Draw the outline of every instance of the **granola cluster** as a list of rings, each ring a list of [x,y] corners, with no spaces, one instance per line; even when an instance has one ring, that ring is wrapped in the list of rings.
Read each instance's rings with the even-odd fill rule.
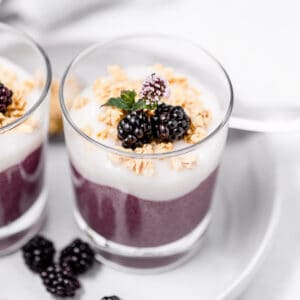
[[[211,121],[211,111],[204,106],[201,100],[201,92],[190,84],[185,76],[176,74],[173,70],[158,64],[151,67],[151,71],[158,72],[169,82],[171,93],[169,97],[163,97],[162,101],[170,105],[183,107],[190,118],[191,124],[187,134],[184,139],[185,143],[195,144],[202,140],[207,134],[208,127]],[[131,80],[120,66],[109,66],[107,70],[109,75],[97,79],[94,83],[92,89],[93,95],[99,105],[103,105],[109,98],[118,97],[123,90],[135,90],[137,94],[140,93],[142,80]],[[98,132],[93,132],[93,129],[88,126],[81,128],[86,134],[93,138],[100,140],[111,139],[118,142],[117,131],[117,125],[124,116],[124,112],[116,107],[108,106],[103,106],[99,114],[98,121],[105,126]],[[122,165],[128,169],[139,175],[153,175],[155,167],[152,160],[148,159],[135,159],[114,154],[109,156],[113,162]],[[133,151],[138,154],[147,153],[153,154],[172,151],[174,147],[172,143],[162,143],[152,142],[134,150],[130,150],[122,148],[122,151]],[[197,164],[197,158],[193,155],[181,155],[183,156],[170,158],[169,161],[171,168],[177,171],[194,168]],[[74,102],[72,108],[81,108],[91,101],[85,97],[78,97]]]
[[[129,170],[134,172],[135,174],[140,175],[151,176],[154,174],[155,168],[153,160],[140,158],[136,159],[115,154],[111,154],[109,157],[113,162],[121,165],[125,167]],[[136,153],[141,154],[151,154],[168,152],[173,150],[173,143],[152,143],[150,144],[146,144],[142,147],[135,150]],[[126,152],[130,152],[133,150],[125,149]],[[119,148],[122,149],[124,152],[124,148]]]
[[[26,98],[33,90],[36,86],[37,83],[33,80],[24,80],[22,81],[14,71],[8,69],[4,66],[0,64],[0,81],[8,88],[13,91],[12,103],[7,107],[7,111],[4,113],[0,113],[0,128],[9,124],[21,117],[25,114],[26,110],[27,103]],[[35,122],[32,117],[14,129],[19,132],[25,132],[27,133],[33,131],[37,125],[36,120]]]
[[[119,164],[138,175],[152,176],[155,171],[155,166],[153,160],[149,159],[139,158],[137,159],[123,156],[114,154],[110,154],[109,156],[112,162]],[[173,157],[167,160],[172,169],[177,171],[181,171],[185,169],[193,169],[197,164],[197,159],[195,155],[191,154],[187,154],[179,156]],[[143,154],[155,154],[173,151],[174,147],[172,143],[150,143],[152,144],[147,144],[142,147],[135,150],[136,153]],[[125,150],[125,151],[130,152],[133,150]],[[123,147],[122,150],[124,151]]]

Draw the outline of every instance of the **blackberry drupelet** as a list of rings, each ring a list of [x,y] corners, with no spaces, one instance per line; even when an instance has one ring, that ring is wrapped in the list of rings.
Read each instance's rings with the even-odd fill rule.
[[[76,290],[80,288],[80,284],[78,280],[74,277],[70,269],[66,268],[62,268],[58,265],[51,265],[45,270],[40,274],[42,280],[48,292],[56,296],[61,297],[75,297]]]
[[[62,250],[60,257],[60,264],[62,268],[66,267],[70,269],[74,275],[78,275],[84,273],[90,269],[93,265],[94,261],[94,252],[91,248],[88,243],[84,242],[79,239],[75,239],[72,243]]]
[[[4,84],[0,82],[0,111],[1,113],[5,113],[7,111],[7,107],[12,103],[12,100],[13,92],[7,88]]]
[[[101,299],[102,300],[122,300],[117,296],[106,296]]]
[[[28,267],[33,271],[39,273],[45,269],[53,263],[54,253],[55,255],[55,250],[54,246],[52,242],[39,235],[38,235],[29,240],[28,242],[22,249],[25,262]]]
[[[138,111],[134,111],[126,115],[119,123],[117,128],[118,132],[118,137],[122,142],[122,146],[125,148],[129,148],[134,149],[138,147],[142,147],[142,146],[150,141],[152,137],[151,118],[144,112],[140,110]]]
[[[190,127],[190,119],[182,107],[178,106],[173,106],[162,103],[157,108],[154,114],[151,119],[152,121],[152,128],[155,139],[156,138],[163,142],[170,142],[182,139],[187,132]]]

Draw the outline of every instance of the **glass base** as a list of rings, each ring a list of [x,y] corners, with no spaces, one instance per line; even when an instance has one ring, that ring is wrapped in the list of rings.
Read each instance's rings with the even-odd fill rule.
[[[46,201],[47,197],[47,193],[45,189],[43,190],[33,205],[26,213],[16,220],[9,224],[0,228],[0,256],[7,255],[17,250],[23,246],[27,241],[39,231],[43,223],[45,212]]]
[[[210,222],[210,213],[208,213],[198,226],[188,235],[176,241],[162,246],[142,248],[126,246],[109,241],[89,227],[80,214],[78,210],[75,210],[75,219],[78,226],[81,230],[89,239],[96,249],[96,256],[97,260],[104,264],[119,270],[140,273],[153,273],[167,271],[176,267],[186,261],[197,252],[202,244],[204,235]]]

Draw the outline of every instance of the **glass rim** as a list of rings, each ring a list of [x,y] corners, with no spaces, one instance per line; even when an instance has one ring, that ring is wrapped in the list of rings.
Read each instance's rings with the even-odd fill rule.
[[[21,116],[14,121],[0,128],[0,134],[12,129],[24,122],[40,105],[46,98],[48,92],[50,88],[52,77],[52,73],[50,61],[44,49],[27,34],[24,32],[4,23],[0,22],[0,28],[12,34],[21,36],[25,40],[39,53],[44,63],[46,74],[46,79],[40,94],[38,98],[32,107]]]
[[[139,33],[135,34],[122,35],[107,39],[103,41],[95,43],[81,51],[80,53],[73,58],[67,67],[62,77],[59,88],[59,97],[61,109],[64,117],[74,130],[82,137],[89,142],[102,149],[111,153],[126,157],[137,158],[162,158],[174,156],[187,153],[197,148],[219,132],[227,123],[232,112],[234,100],[234,95],[232,83],[227,72],[223,66],[211,53],[201,46],[190,40],[179,36],[159,33]],[[229,87],[230,97],[224,118],[218,124],[210,133],[201,140],[194,144],[190,144],[185,147],[178,149],[160,153],[142,153],[130,152],[113,147],[100,142],[90,137],[79,128],[72,119],[65,105],[64,92],[65,83],[71,69],[85,56],[98,48],[106,47],[118,41],[123,41],[136,38],[159,38],[170,39],[188,43],[193,46],[196,47],[210,58],[219,68],[225,77]]]

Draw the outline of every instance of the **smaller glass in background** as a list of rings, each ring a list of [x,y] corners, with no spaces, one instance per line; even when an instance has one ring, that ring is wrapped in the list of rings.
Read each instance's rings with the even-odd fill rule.
[[[0,255],[5,255],[19,248],[39,229],[43,218],[46,201],[45,174],[45,154],[47,143],[48,115],[48,93],[51,81],[51,70],[49,61],[43,50],[28,36],[4,24],[0,24],[0,82],[1,86],[0,91],[0,179]]]
[[[99,260],[113,267],[138,270],[164,269],[179,264],[197,250],[210,221],[210,210],[218,169],[226,140],[228,127],[228,120],[233,106],[233,94],[230,80],[221,65],[210,55],[200,47],[184,40],[162,35],[130,35],[129,36],[94,45],[84,51],[75,58],[64,75],[60,88],[60,99],[63,113],[64,131],[71,167],[71,173],[75,194],[75,216],[77,224],[96,247]],[[104,95],[109,94],[111,80],[107,76],[107,68],[111,70],[112,76],[120,81],[113,84],[123,90],[122,82],[128,77],[138,80],[149,74],[148,68],[154,65],[169,67],[161,70],[167,73],[170,66],[178,74],[184,74],[184,78],[179,76],[176,80],[180,83],[187,78],[194,86],[200,86],[200,92],[207,91],[208,96],[204,104],[212,111],[213,120],[207,131],[206,137],[202,136],[198,141],[191,144],[182,141],[175,147],[156,153],[127,151],[116,142],[106,141],[97,135],[103,124],[99,124],[101,103],[96,102]],[[66,83],[72,77],[78,78],[82,85],[77,97],[71,99],[67,96]],[[116,75],[119,66],[124,70]],[[129,84],[135,85],[134,80]]]

